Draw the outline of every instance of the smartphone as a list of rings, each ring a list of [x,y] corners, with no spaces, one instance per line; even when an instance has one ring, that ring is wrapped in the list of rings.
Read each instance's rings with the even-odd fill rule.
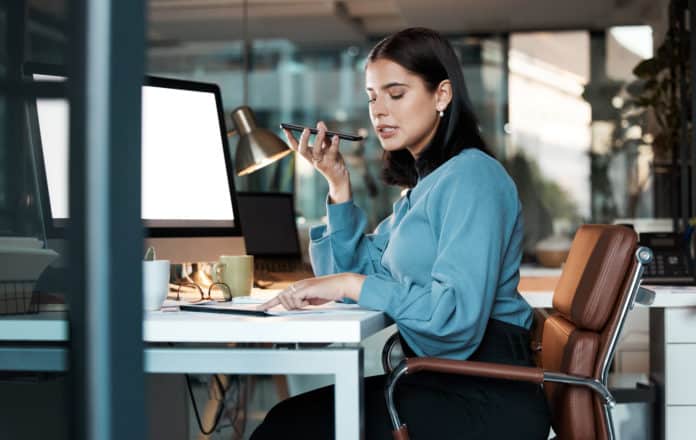
[[[326,138],[329,140],[335,135],[339,137],[339,139],[343,139],[351,141],[360,141],[365,138],[361,136],[354,135],[331,131],[326,130]],[[305,128],[309,130],[311,134],[317,134],[318,130],[315,128],[307,127],[299,125],[286,123],[281,123],[280,127],[291,131],[302,132]]]

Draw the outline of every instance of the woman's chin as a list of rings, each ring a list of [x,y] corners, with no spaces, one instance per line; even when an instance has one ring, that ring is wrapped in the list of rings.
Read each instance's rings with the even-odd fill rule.
[[[402,144],[392,139],[380,139],[380,143],[382,147],[382,149],[388,152],[391,152],[400,150],[404,148]]]

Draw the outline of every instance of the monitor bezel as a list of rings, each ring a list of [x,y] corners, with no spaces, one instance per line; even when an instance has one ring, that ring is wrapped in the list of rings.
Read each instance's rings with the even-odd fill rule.
[[[217,84],[154,76],[149,75],[144,77],[143,86],[157,87],[213,93],[215,97],[224,158],[233,212],[233,226],[227,227],[156,227],[146,226],[143,220],[143,229],[146,237],[151,238],[223,237],[243,237],[234,180],[234,170],[228,140],[220,89]],[[36,99],[29,99],[26,106],[27,112],[28,133],[32,137],[30,143],[35,156],[38,185],[41,192],[41,204],[44,214],[44,223],[48,238],[65,238],[65,231],[70,219],[55,219],[52,212],[39,126]],[[23,74],[32,82],[34,74],[60,76],[67,77],[65,70],[62,66],[31,62],[24,64]],[[66,97],[54,99],[69,99]]]
[[[217,109],[220,133],[223,149],[223,154],[227,171],[227,177],[233,212],[233,227],[145,227],[147,236],[155,238],[178,237],[213,237],[242,236],[242,228],[238,210],[234,177],[234,170],[228,140],[220,89],[217,84],[153,76],[146,76],[143,86],[147,86],[206,92],[212,92],[215,97]]]
[[[30,97],[25,100],[25,114],[29,147],[33,153],[34,167],[38,188],[40,192],[39,196],[45,232],[48,239],[65,239],[65,229],[69,219],[55,219],[51,208],[50,197],[41,137],[37,104],[38,97]],[[67,72],[65,66],[35,62],[25,62],[23,66],[23,77],[30,82],[34,82],[33,74],[65,77],[67,82]],[[62,97],[45,98],[48,99],[63,99],[68,100],[68,96]]]

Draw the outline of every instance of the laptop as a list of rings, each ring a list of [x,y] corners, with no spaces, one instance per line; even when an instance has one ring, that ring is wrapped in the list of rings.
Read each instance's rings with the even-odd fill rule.
[[[237,199],[241,226],[245,241],[247,254],[254,256],[255,280],[286,280],[307,278],[313,276],[310,266],[302,262],[302,257],[294,207],[294,199],[292,193],[237,192]]]

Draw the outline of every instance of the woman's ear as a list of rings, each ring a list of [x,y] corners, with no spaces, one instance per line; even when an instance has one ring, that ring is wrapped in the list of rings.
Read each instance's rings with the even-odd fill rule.
[[[448,106],[452,100],[452,88],[450,80],[443,80],[437,87],[435,94],[436,102],[436,111],[445,111]]]

